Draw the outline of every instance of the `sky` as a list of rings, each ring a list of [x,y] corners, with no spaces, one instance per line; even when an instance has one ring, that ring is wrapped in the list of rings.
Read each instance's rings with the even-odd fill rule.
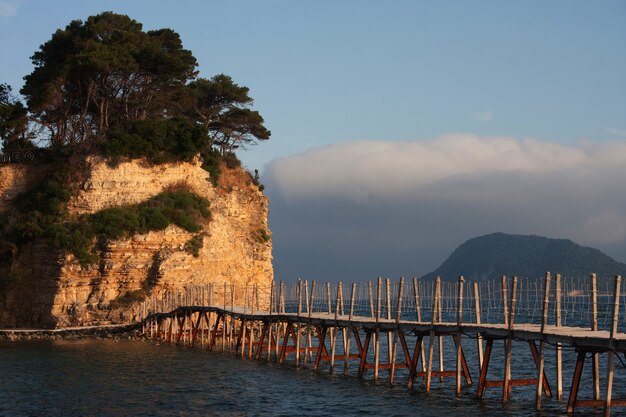
[[[137,0],[132,1],[0,0],[0,80],[19,90],[23,76],[33,71],[29,56],[60,27],[103,11],[122,12],[143,23],[146,30],[172,27],[198,60],[201,77],[227,73],[238,83],[249,87],[255,108],[263,115],[273,138],[239,154],[248,169],[259,169],[270,201],[270,225],[273,235],[276,279],[293,280],[300,276],[311,279],[362,280],[379,277],[419,276],[437,268],[453,250],[467,239],[496,231],[571,239],[578,243],[599,248],[620,261],[626,261],[626,0],[576,1],[378,1],[358,0],[304,2],[291,0],[173,1]]]

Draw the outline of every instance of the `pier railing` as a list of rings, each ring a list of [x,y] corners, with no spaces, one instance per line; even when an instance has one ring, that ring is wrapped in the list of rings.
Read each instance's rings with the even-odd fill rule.
[[[543,314],[543,303],[546,293],[546,282],[549,286],[548,291],[546,325],[587,328],[594,325],[597,330],[610,330],[612,324],[615,286],[614,278],[601,277],[591,274],[587,277],[564,277],[558,274],[553,276],[548,273],[544,278],[532,278],[502,277],[497,280],[474,282],[460,278],[453,281],[408,279],[393,281],[387,278],[355,283],[323,282],[301,279],[293,283],[276,282],[266,286],[256,284],[236,285],[224,282],[190,286],[155,293],[145,300],[141,307],[141,320],[153,313],[168,312],[183,306],[196,306],[219,307],[225,309],[242,308],[246,311],[266,311],[271,314],[285,312],[306,314],[323,313],[347,315],[351,312],[353,317],[392,319],[400,315],[401,320],[424,322],[450,322],[456,322],[460,313],[463,323],[501,324],[506,323],[511,307],[511,300],[515,297],[515,323],[541,325]],[[626,331],[626,309],[619,309],[617,323],[619,332]],[[625,305],[626,289],[620,288],[619,305]],[[515,295],[512,281],[516,280]]]

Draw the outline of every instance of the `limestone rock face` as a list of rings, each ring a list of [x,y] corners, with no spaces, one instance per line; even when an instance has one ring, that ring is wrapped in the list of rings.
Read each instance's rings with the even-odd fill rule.
[[[218,188],[212,185],[208,173],[201,168],[199,162],[151,165],[141,161],[126,161],[113,166],[102,159],[93,158],[86,179],[67,205],[70,214],[94,213],[105,208],[141,203],[175,185],[185,184],[210,202],[211,220],[204,226],[202,247],[197,258],[185,250],[185,245],[194,235],[175,226],[156,232],[151,232],[108,243],[101,251],[99,264],[82,267],[72,256],[56,253],[47,242],[33,242],[22,249],[13,279],[4,285],[4,302],[0,301],[0,326],[53,326],[57,327],[130,322],[137,319],[140,313],[140,300],[122,307],[111,308],[111,302],[129,292],[139,290],[148,278],[156,283],[147,297],[161,300],[166,292],[198,285],[230,283],[241,287],[251,283],[265,288],[272,284],[273,274],[271,244],[260,237],[260,230],[267,230],[268,200],[249,179],[249,175],[239,168],[223,172]],[[21,187],[18,172],[5,176],[3,171],[0,194],[3,198]]]

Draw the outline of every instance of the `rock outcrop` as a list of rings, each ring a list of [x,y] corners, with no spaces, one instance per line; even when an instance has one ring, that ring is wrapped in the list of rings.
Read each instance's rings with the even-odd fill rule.
[[[268,200],[242,169],[224,169],[217,187],[212,186],[208,173],[200,167],[200,162],[153,165],[137,160],[118,163],[114,166],[101,159],[95,158],[89,161],[90,168],[83,182],[68,204],[70,214],[94,213],[105,208],[128,205],[143,202],[171,187],[183,184],[210,202],[211,220],[205,224],[202,234],[202,246],[196,258],[184,248],[194,235],[175,226],[159,231],[110,242],[100,250],[100,263],[84,267],[71,255],[59,254],[49,243],[42,241],[31,242],[22,249],[10,281],[5,283],[0,306],[0,326],[47,326],[58,327],[131,322],[139,316],[139,301],[120,307],[113,302],[128,293],[141,289],[149,278],[153,284],[148,296],[159,300],[165,292],[197,285],[226,282],[240,286],[255,284],[267,288],[273,280],[271,242],[267,238]],[[23,166],[2,166],[0,185],[0,197],[4,206],[18,192],[28,188]]]

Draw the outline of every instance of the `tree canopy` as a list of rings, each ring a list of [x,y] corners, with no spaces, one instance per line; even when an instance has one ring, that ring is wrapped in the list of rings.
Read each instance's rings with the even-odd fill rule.
[[[142,24],[124,15],[105,12],[82,21],[74,20],[64,29],[60,29],[31,56],[34,71],[24,77],[25,83],[20,91],[26,104],[12,99],[9,87],[3,84],[0,93],[0,136],[6,144],[20,137],[35,136],[51,147],[86,152],[102,151],[117,155],[140,156],[142,149],[154,154],[181,152],[180,158],[188,158],[190,152],[203,152],[216,148],[223,154],[270,137],[260,113],[249,108],[254,104],[247,87],[238,86],[228,75],[220,74],[208,79],[198,78],[197,62],[191,52],[184,48],[178,33],[170,29],[144,31]]]
[[[23,104],[14,98],[11,87],[7,84],[0,84],[0,144],[5,149],[11,149],[18,148],[25,145],[28,141],[27,128],[27,111]]]

